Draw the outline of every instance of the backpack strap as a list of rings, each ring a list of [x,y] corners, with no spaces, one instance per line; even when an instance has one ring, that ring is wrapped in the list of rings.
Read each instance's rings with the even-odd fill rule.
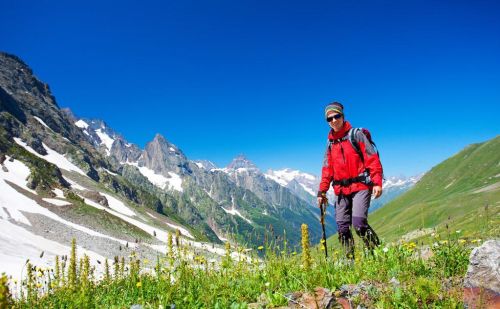
[[[363,164],[364,164],[364,156],[361,150],[358,142],[356,138],[356,134],[360,131],[363,132],[361,128],[351,128],[348,133],[347,136],[351,144],[356,152],[360,158]]]

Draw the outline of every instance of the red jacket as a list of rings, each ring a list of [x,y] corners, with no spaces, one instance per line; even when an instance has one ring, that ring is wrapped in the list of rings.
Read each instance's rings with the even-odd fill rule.
[[[362,132],[358,132],[354,137],[358,143],[361,151],[364,157],[364,164],[349,140],[345,139],[336,143],[330,143],[326,150],[319,190],[321,192],[327,192],[333,180],[338,181],[356,177],[363,173],[367,168],[374,186],[382,186],[382,166],[378,155],[374,148],[367,138]],[[359,182],[355,182],[347,186],[334,185],[334,191],[336,195],[342,194],[346,195],[363,190],[371,189],[371,186]],[[341,139],[347,134],[352,127],[347,120],[339,132],[335,132],[331,130],[328,137],[330,141]]]

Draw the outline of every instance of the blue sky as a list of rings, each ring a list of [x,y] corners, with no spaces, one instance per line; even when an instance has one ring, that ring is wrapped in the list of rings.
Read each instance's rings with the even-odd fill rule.
[[[333,99],[345,103],[347,119],[355,126],[369,128],[379,147],[386,175],[413,175],[423,172],[472,143],[487,140],[499,134],[500,90],[500,6],[497,1],[115,1],[3,1],[0,5],[0,50],[18,55],[31,66],[38,77],[49,84],[61,107],[70,107],[78,116],[102,119],[132,142],[142,147],[158,132],[177,145],[192,159],[208,159],[223,167],[238,153],[244,153],[262,169],[291,167],[319,175],[328,131],[323,115],[323,107]]]

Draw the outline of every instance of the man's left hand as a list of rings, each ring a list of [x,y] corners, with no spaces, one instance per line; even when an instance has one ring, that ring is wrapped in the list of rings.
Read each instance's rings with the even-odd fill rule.
[[[374,186],[372,190],[372,193],[375,199],[381,196],[382,194],[382,187],[380,186]]]

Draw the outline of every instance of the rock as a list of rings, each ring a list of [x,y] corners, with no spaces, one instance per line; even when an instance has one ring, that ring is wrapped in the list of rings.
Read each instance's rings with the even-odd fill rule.
[[[365,282],[361,282],[358,284],[346,284],[341,286],[340,289],[342,296],[347,296],[351,297],[353,296],[357,296],[363,293],[366,293],[371,287],[372,289],[372,285]]]
[[[425,261],[429,260],[430,258],[434,256],[434,253],[430,247],[431,246],[422,246],[416,253],[417,257],[418,257]]]
[[[396,287],[399,287],[400,286],[400,282],[394,277],[392,277],[389,281],[389,283]]]
[[[464,282],[464,303],[467,308],[500,308],[500,240],[489,240],[479,247],[475,248],[471,253],[470,260],[466,276]]]
[[[314,294],[309,293],[295,292],[290,295],[288,304],[289,308],[312,308],[310,309],[334,308],[333,306],[337,303],[334,296],[330,290],[322,287],[318,287],[314,289]]]
[[[129,308],[132,309],[142,309],[143,308],[142,305],[136,304],[133,305]]]
[[[99,192],[93,191],[83,191],[82,194],[82,196],[102,205],[102,206],[109,207],[108,201],[105,196],[102,196]]]

